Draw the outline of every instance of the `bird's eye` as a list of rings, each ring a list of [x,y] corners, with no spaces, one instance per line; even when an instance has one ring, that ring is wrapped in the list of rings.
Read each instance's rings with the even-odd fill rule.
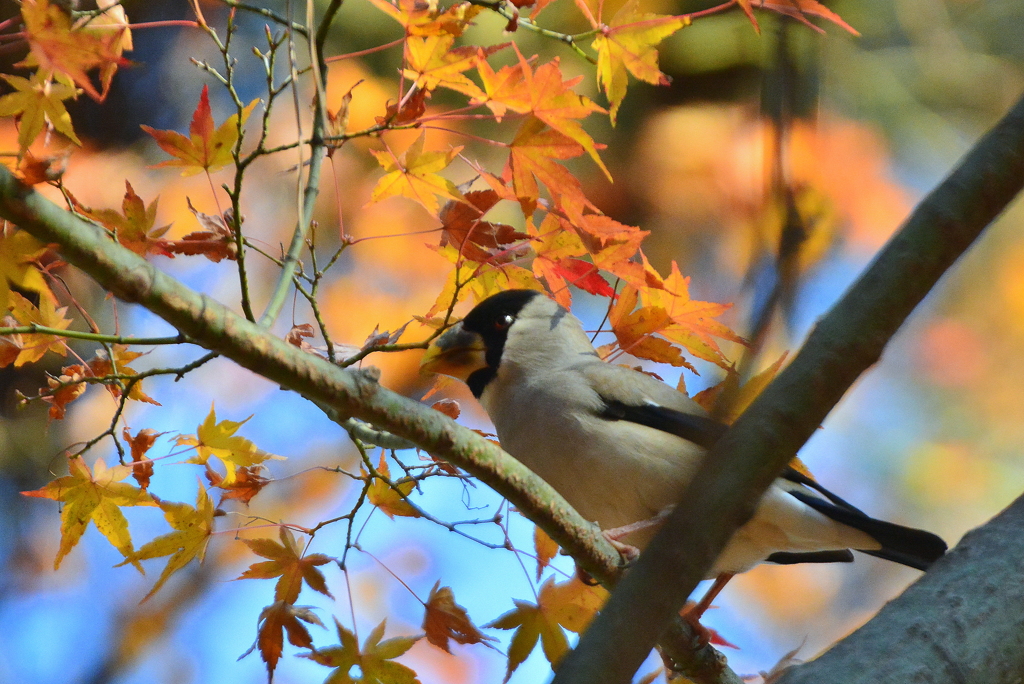
[[[507,314],[495,321],[494,325],[495,331],[504,331],[508,329],[511,325],[514,320],[514,316]]]

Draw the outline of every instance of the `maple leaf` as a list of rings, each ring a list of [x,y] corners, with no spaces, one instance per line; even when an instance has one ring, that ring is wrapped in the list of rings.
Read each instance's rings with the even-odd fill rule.
[[[461,644],[471,644],[497,640],[484,634],[471,621],[464,607],[455,603],[453,592],[450,587],[441,587],[439,579],[432,589],[425,605],[425,614],[422,626],[429,642],[451,654],[449,641],[453,640]]]
[[[459,201],[463,199],[461,194],[453,182],[439,175],[438,172],[446,168],[461,150],[462,146],[454,147],[445,152],[436,151],[424,152],[425,132],[421,134],[398,159],[389,151],[372,151],[386,173],[377,183],[373,190],[370,204],[394,196],[404,196],[420,203],[433,215],[437,215],[439,207],[437,195]]]
[[[454,4],[442,12],[438,11],[436,4],[422,0],[399,0],[397,5],[383,0],[369,0],[373,5],[394,19],[405,28],[407,36],[425,36],[446,34],[459,37],[475,16],[484,9],[466,2]]]
[[[74,131],[71,118],[62,101],[78,96],[75,86],[44,78],[38,70],[28,79],[11,75],[0,75],[15,91],[0,97],[0,117],[14,116],[19,118],[18,142],[20,153],[24,154],[27,149],[48,124],[80,147],[81,143]]]
[[[13,232],[5,231],[0,235],[0,311],[10,308],[10,286],[14,285],[20,289],[36,292],[43,296],[54,299],[40,271],[33,263],[46,252],[47,248],[26,232],[18,229]]]
[[[459,402],[454,399],[442,399],[435,402],[430,407],[454,420],[458,419],[461,413],[461,408]]]
[[[38,490],[20,492],[26,496],[51,499],[64,503],[61,513],[61,541],[54,563],[54,570],[58,569],[62,560],[78,542],[91,520],[113,546],[127,558],[124,562],[130,562],[142,571],[136,559],[126,519],[120,509],[121,506],[156,506],[155,500],[144,490],[122,482],[132,471],[131,467],[122,465],[107,468],[102,459],[97,460],[91,473],[81,456],[70,456],[68,460],[70,475],[55,479]]]
[[[597,266],[579,259],[567,258],[556,263],[554,267],[557,274],[573,285],[591,294],[606,297],[615,297],[615,291],[607,281],[599,274]]]
[[[83,366],[77,364],[62,369],[62,374],[55,378],[51,376],[47,376],[48,390],[40,389],[39,393],[42,400],[50,405],[48,413],[50,419],[60,420],[65,417],[67,404],[75,400],[85,392],[86,384],[82,380],[85,370]]]
[[[667,16],[639,12],[639,0],[628,0],[619,10],[608,25],[594,26],[601,31],[591,45],[598,52],[597,65],[598,82],[604,89],[609,101],[609,115],[612,125],[615,125],[618,110],[626,93],[629,73],[641,80],[656,85],[668,85],[670,81],[658,68],[658,54],[655,46],[691,22],[686,16]]]
[[[416,484],[414,480],[408,479],[399,480],[392,486],[382,478],[375,478],[367,491],[367,497],[370,502],[382,510],[392,520],[395,516],[408,517],[420,517],[421,513],[406,500]],[[390,479],[390,472],[384,455],[382,454],[376,471],[385,478]]]
[[[691,300],[688,293],[689,278],[681,276],[677,264],[673,261],[670,275],[666,278],[662,289],[645,288],[642,299],[645,305],[658,307],[666,312],[673,323],[658,332],[668,339],[683,345],[696,356],[725,368],[729,366],[714,337],[742,344],[748,344],[727,326],[714,319],[729,309],[732,305]]]
[[[262,451],[251,441],[234,433],[253,416],[239,422],[227,420],[217,421],[214,404],[203,423],[198,426],[196,435],[183,435],[176,440],[177,445],[196,446],[197,455],[186,462],[206,465],[209,457],[217,457],[224,465],[227,472],[222,483],[229,486],[235,481],[237,468],[259,465],[269,459],[281,460],[285,457],[278,456]]]
[[[280,543],[270,539],[246,539],[242,540],[254,553],[270,560],[253,564],[237,579],[270,579],[276,577],[280,578],[275,586],[275,600],[293,604],[297,599],[304,580],[311,589],[334,599],[327,588],[324,576],[316,567],[331,562],[332,558],[323,554],[315,554],[303,555],[297,544],[294,536],[289,528],[282,526],[279,533]]]
[[[212,486],[222,489],[221,503],[226,500],[236,499],[247,506],[252,498],[262,490],[271,480],[260,475],[261,466],[241,467],[235,470],[235,480],[229,484],[224,484],[224,477],[212,469],[207,465],[205,475]]]
[[[168,243],[160,238],[170,229],[170,224],[154,229],[157,210],[158,197],[147,206],[135,192],[130,183],[125,180],[126,191],[123,199],[121,212],[111,209],[92,209],[84,206],[69,194],[72,205],[76,211],[98,222],[112,232],[119,243],[139,255],[144,257],[150,254],[159,254],[174,258],[168,250]]]
[[[126,376],[132,376],[137,375],[137,371],[131,368],[127,364],[144,355],[144,352],[132,352],[127,345],[115,344],[109,347],[113,353],[109,356],[105,349],[98,349],[95,353],[94,358],[89,361],[88,366],[89,372],[92,376],[100,378],[113,375]],[[134,382],[128,394],[128,398],[160,406],[158,402],[144,393],[142,387],[142,380]],[[120,398],[122,390],[119,382],[106,383],[107,389],[115,399]]]
[[[514,600],[515,608],[485,626],[505,630],[515,630],[508,651],[508,662],[505,683],[533,650],[539,639],[546,659],[555,668],[568,651],[568,641],[561,627],[577,633],[582,631],[600,608],[607,596],[607,592],[597,587],[588,587],[576,578],[557,586],[550,577],[541,587],[536,605],[525,601]]]
[[[126,556],[126,560],[116,566],[131,563],[137,567],[140,561],[166,556],[170,556],[159,578],[150,591],[141,601],[144,602],[154,595],[174,572],[182,568],[194,558],[202,562],[213,529],[214,507],[206,489],[200,486],[195,507],[185,503],[159,501],[158,505],[163,511],[166,519],[175,531],[158,537]]]
[[[139,484],[142,489],[147,489],[154,471],[153,461],[146,458],[146,454],[153,445],[156,439],[163,434],[151,429],[141,429],[133,438],[128,427],[124,427],[122,436],[129,445],[133,463],[132,468],[133,476]]]
[[[514,43],[519,62],[516,67],[504,68],[496,74],[488,67],[478,68],[487,94],[470,100],[474,104],[486,104],[497,115],[507,109],[518,113],[529,114],[576,143],[587,152],[611,181],[611,176],[598,154],[595,142],[584,130],[578,120],[605,110],[587,98],[576,93],[571,89],[582,80],[581,76],[563,82],[558,58],[533,69]]]
[[[95,100],[101,102],[105,99],[114,71],[128,62],[121,56],[124,49],[130,49],[130,38],[125,42],[124,35],[128,28],[113,15],[103,22],[85,21],[73,25],[71,15],[63,8],[46,0],[22,0],[21,10],[31,55],[16,66],[38,66],[46,74],[64,74]],[[101,69],[102,91],[97,90],[87,74],[94,69]]]
[[[160,246],[166,250],[168,257],[174,254],[201,255],[216,263],[223,259],[236,260],[238,250],[234,231],[227,218],[230,214],[226,211],[224,216],[207,214],[196,209],[191,202],[187,197],[187,206],[205,230],[191,232],[178,241],[161,241]]]
[[[532,269],[535,275],[544,279],[555,300],[566,309],[571,309],[571,293],[558,265],[562,260],[587,254],[587,250],[579,236],[570,228],[563,229],[558,218],[549,212],[538,227],[533,223],[532,218],[527,220],[526,226],[535,254]]]
[[[534,531],[534,545],[537,562],[536,579],[539,581],[545,568],[549,565],[552,559],[556,556],[559,547],[557,543],[553,540],[537,525]]]
[[[255,648],[259,649],[262,660],[267,664],[268,674],[271,681],[275,669],[283,650],[284,633],[287,632],[289,643],[301,648],[313,648],[312,638],[302,622],[325,627],[309,606],[295,606],[282,600],[262,609],[258,622],[258,634],[256,644],[240,657],[245,657]]]
[[[428,92],[440,86],[465,94],[473,98],[484,97],[484,93],[463,72],[476,67],[480,58],[479,49],[473,46],[453,47],[455,36],[447,33],[433,35],[409,37],[405,43],[405,59],[406,67],[403,71],[404,76],[414,81],[414,87]]]
[[[189,138],[174,130],[158,130],[146,125],[140,127],[153,137],[161,148],[175,158],[158,163],[153,167],[183,167],[182,176],[194,175],[202,171],[213,172],[233,162],[233,150],[239,138],[239,131],[259,101],[254,99],[239,113],[232,114],[225,122],[215,129],[208,94],[208,86],[204,85],[191,121]]]
[[[420,684],[414,670],[393,660],[408,651],[421,637],[396,637],[381,642],[386,626],[386,620],[382,622],[368,635],[360,651],[354,634],[334,619],[339,637],[340,645],[316,650],[304,656],[326,666],[335,668],[325,681],[330,684]],[[352,669],[358,665],[359,675],[353,678]]]
[[[672,322],[672,318],[661,306],[649,305],[633,310],[638,300],[635,288],[627,286],[609,312],[609,321],[621,350],[633,356],[671,365],[685,367],[695,372],[694,368],[684,358],[681,350],[665,339],[654,337],[654,333],[662,333]]]
[[[509,166],[513,189],[522,207],[524,215],[529,216],[535,211],[540,194],[537,180],[545,185],[557,205],[574,218],[581,216],[584,207],[594,207],[583,194],[579,180],[564,167],[555,161],[574,158],[583,154],[584,150],[578,143],[560,132],[550,128],[538,118],[528,117],[521,126],[510,146]]]
[[[24,326],[34,324],[59,329],[66,329],[73,321],[64,317],[68,307],[57,308],[53,301],[45,297],[40,297],[40,303],[38,308],[29,300],[16,292],[10,291],[9,300],[12,307],[5,321],[10,321],[15,326]],[[27,333],[7,337],[17,347],[18,352],[13,361],[15,367],[39,361],[48,350],[66,357],[67,348],[63,338],[55,335]]]
[[[805,15],[810,15],[825,19],[834,23],[855,36],[860,36],[860,33],[847,23],[838,15],[816,0],[738,0],[757,29],[757,24],[749,7],[751,5],[773,11],[794,18],[810,28],[822,33],[824,32],[808,20]]]
[[[485,221],[481,218],[501,199],[495,191],[490,189],[468,192],[464,194],[465,201],[450,201],[440,210],[439,219],[442,223],[441,246],[452,244],[459,250],[461,254],[472,261],[494,263],[491,258],[498,257],[503,253],[511,257],[510,246],[529,237],[527,234],[517,231],[510,225]]]
[[[397,103],[388,103],[384,117],[375,117],[376,123],[381,126],[402,125],[411,123],[419,119],[426,112],[426,98],[430,95],[429,91],[416,88],[412,90]]]

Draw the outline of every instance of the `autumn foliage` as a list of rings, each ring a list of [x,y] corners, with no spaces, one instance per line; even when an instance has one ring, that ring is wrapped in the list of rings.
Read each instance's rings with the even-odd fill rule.
[[[295,316],[286,341],[343,367],[424,346],[471,304],[506,288],[528,288],[544,292],[568,308],[581,290],[605,303],[603,357],[613,362],[650,361],[695,370],[695,358],[721,368],[727,379],[698,399],[710,407],[727,394],[730,420],[751,400],[779,366],[741,386],[732,354],[748,343],[720,320],[731,305],[691,299],[690,280],[673,261],[666,273],[653,268],[641,246],[649,232],[606,215],[586,192],[581,174],[614,179],[587,124],[603,116],[614,126],[631,83],[668,84],[658,65],[658,44],[712,13],[743,11],[757,30],[757,10],[784,14],[807,24],[820,19],[853,30],[816,0],[734,0],[692,15],[659,15],[630,0],[611,11],[601,2],[575,1],[575,9],[590,28],[575,35],[544,23],[542,10],[555,1],[430,3],[419,0],[363,0],[401,36],[375,50],[396,76],[386,102],[367,118],[358,113],[374,105],[368,85],[332,76],[358,57],[324,50],[338,2],[331,3],[324,24],[293,30],[290,22],[271,17],[263,45],[232,45],[233,18],[245,7],[231,8],[225,25],[211,24],[196,1],[190,30],[208,38],[225,59],[219,66],[197,61],[208,82],[179,96],[196,104],[187,133],[142,126],[165,156],[153,168],[209,179],[209,197],[178,197],[176,210],[192,217],[187,228],[160,223],[158,197],[140,197],[127,177],[120,207],[88,206],[62,181],[62,165],[82,144],[65,103],[82,95],[103,102],[119,69],[129,68],[133,41],[146,39],[118,3],[101,0],[96,10],[71,12],[52,0],[21,0],[20,14],[3,24],[28,45],[19,75],[5,75],[0,115],[17,121],[17,136],[7,161],[25,184],[44,188],[74,213],[102,228],[110,239],[172,273],[179,259],[207,260],[237,272],[237,309],[268,327],[291,295],[309,305]],[[453,643],[488,647],[498,634],[508,631],[507,677],[537,648],[554,667],[570,647],[566,631],[578,634],[601,608],[605,590],[557,576],[548,567],[558,548],[539,529],[535,542],[537,594],[481,627],[443,582],[411,591],[423,605],[422,636],[387,636],[385,620],[360,643],[344,609],[335,612],[333,632],[309,628],[332,623],[298,601],[305,588],[332,599],[346,591],[330,584],[321,569],[359,553],[359,512],[378,510],[389,518],[434,517],[415,500],[426,480],[468,477],[450,465],[426,457],[401,460],[387,443],[349,426],[359,457],[356,467],[322,464],[352,481],[358,493],[344,513],[309,526],[261,508],[261,492],[276,485],[275,456],[244,436],[248,419],[211,406],[205,420],[168,435],[125,419],[134,401],[160,406],[151,378],[201,373],[212,354],[175,367],[159,367],[162,348],[188,344],[181,335],[144,339],[97,325],[61,277],[68,268],[51,248],[6,222],[0,235],[0,304],[4,312],[0,365],[17,367],[71,354],[26,403],[45,403],[51,420],[61,421],[88,392],[107,392],[117,406],[113,419],[86,442],[68,446],[65,474],[24,495],[60,502],[60,543],[53,566],[60,566],[91,524],[139,571],[163,563],[143,602],[160,596],[166,582],[217,545],[233,545],[248,565],[239,580],[266,580],[267,605],[254,620],[253,642],[271,677],[291,644],[293,652],[323,666],[327,681],[416,683],[418,674],[401,659],[419,639],[450,653]],[[344,230],[352,215],[315,222],[305,195],[292,242],[278,247],[251,238],[245,227],[247,172],[255,165],[296,155],[282,165],[302,179],[314,199],[322,165],[343,154],[356,155],[377,174],[366,208],[391,201],[421,208],[417,219],[429,233],[421,257],[445,263],[444,275],[422,309],[401,312],[407,322],[394,330],[345,331],[366,340],[361,346],[343,344],[320,308],[330,298],[339,259],[372,245]],[[167,469],[183,463],[195,468],[196,494],[187,504],[152,494]],[[301,131],[284,142],[270,132],[271,117],[287,106],[299,79]],[[125,508],[160,509],[167,532],[147,539],[132,538]],[[243,101],[233,60],[254,57],[265,71],[265,93]],[[571,58],[525,53],[516,40],[528,31],[571,46]],[[506,24],[500,41],[477,45],[465,37],[477,18],[497,14]],[[280,273],[271,294],[255,295],[250,280],[255,261]],[[318,548],[316,533],[328,525],[348,527],[345,548]],[[210,93],[220,87],[232,105],[229,116],[215,116]],[[307,59],[282,70],[296,41],[307,46]],[[488,138],[466,131],[465,120],[490,122]],[[598,84],[600,103],[580,93],[584,81]],[[99,345],[89,358],[80,357],[76,340]],[[457,418],[458,406],[449,400],[435,407]],[[502,529],[508,510],[488,522]],[[135,369],[146,353],[150,370]]]

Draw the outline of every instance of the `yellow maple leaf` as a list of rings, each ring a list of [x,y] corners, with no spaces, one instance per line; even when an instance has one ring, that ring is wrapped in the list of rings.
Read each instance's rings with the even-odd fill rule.
[[[68,476],[57,478],[38,490],[21,492],[26,496],[50,499],[64,503],[61,513],[61,541],[54,563],[54,569],[58,569],[62,560],[78,542],[91,520],[113,546],[141,571],[141,566],[132,558],[134,551],[126,519],[120,509],[121,506],[153,506],[157,504],[146,491],[120,481],[132,474],[132,467],[123,465],[107,468],[103,460],[97,460],[92,473],[79,455],[68,458],[70,472]]]
[[[19,327],[34,324],[63,330],[67,328],[72,321],[63,317],[68,307],[57,308],[54,302],[48,298],[41,296],[38,308],[22,295],[12,291],[9,295],[11,299],[12,308],[9,315]],[[43,357],[48,350],[66,357],[67,349],[64,339],[55,335],[30,333],[12,336],[12,341],[21,348],[13,364],[17,367],[37,361]]]
[[[14,285],[20,289],[32,291],[53,299],[52,295],[39,269],[32,263],[46,252],[46,247],[26,232],[19,229],[12,232],[0,233],[0,311],[7,310],[10,306],[10,286]]]
[[[207,464],[209,457],[217,457],[224,465],[227,472],[219,486],[229,486],[235,482],[237,469],[241,467],[248,467],[260,464],[269,459],[283,460],[283,457],[274,455],[261,450],[251,441],[234,433],[253,416],[241,421],[217,421],[214,405],[202,424],[198,426],[196,435],[183,435],[177,439],[177,444],[195,446],[198,454],[187,461],[191,463]]]
[[[377,183],[371,195],[371,203],[395,196],[403,196],[415,200],[425,207],[432,215],[437,216],[439,209],[438,195],[457,201],[464,201],[463,196],[453,182],[437,174],[446,168],[461,150],[462,146],[453,147],[446,152],[434,151],[424,152],[425,132],[421,134],[398,159],[389,151],[372,151],[386,173]]]
[[[429,91],[441,86],[460,92],[474,98],[485,97],[484,92],[462,73],[477,66],[480,56],[478,48],[470,46],[453,48],[455,36],[445,33],[435,35],[409,37],[405,43],[405,55],[406,67],[402,73],[405,77],[413,80],[416,88]]]
[[[627,71],[640,80],[656,85],[668,85],[670,79],[658,69],[658,55],[655,45],[691,22],[686,16],[668,16],[639,12],[639,0],[629,0],[615,15],[607,26],[600,25],[601,31],[591,45],[598,52],[597,71],[598,82],[604,89],[610,103],[609,116],[614,126],[619,107],[626,93],[628,78]]]
[[[541,587],[536,604],[518,600],[513,601],[516,607],[485,626],[505,630],[515,630],[508,651],[508,661],[505,682],[533,650],[539,639],[546,659],[555,667],[568,651],[568,642],[562,628],[578,633],[582,631],[607,599],[608,592],[599,587],[588,587],[576,578],[556,585],[553,578],[549,578]]]
[[[74,131],[71,118],[63,102],[65,100],[76,97],[79,91],[72,85],[43,77],[37,70],[29,79],[11,75],[0,75],[15,91],[0,97],[0,117],[19,117],[18,145],[23,154],[48,124],[78,145],[82,145]]]
[[[420,512],[406,500],[415,486],[415,482],[408,478],[395,482],[393,487],[385,479],[375,478],[367,491],[367,499],[393,520],[394,516],[407,517],[420,517]],[[380,461],[377,467],[377,472],[390,481],[390,473],[384,455],[381,455]]]
[[[360,650],[354,633],[344,627],[335,619],[340,645],[314,650],[306,656],[318,663],[336,669],[329,674],[326,681],[332,684],[420,684],[414,670],[393,660],[408,651],[421,637],[396,637],[381,641],[386,629],[386,619],[372,630]],[[356,679],[349,674],[355,666],[359,668],[360,676]]]
[[[183,567],[194,558],[202,562],[213,528],[214,506],[204,487],[200,486],[195,507],[185,503],[169,502],[158,502],[167,521],[175,531],[156,538],[129,555],[120,565],[131,563],[139,567],[139,561],[165,556],[171,556],[156,583],[142,601],[146,601],[153,596],[172,574]]]

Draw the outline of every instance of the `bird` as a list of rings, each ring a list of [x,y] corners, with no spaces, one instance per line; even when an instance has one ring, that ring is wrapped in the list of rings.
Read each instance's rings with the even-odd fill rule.
[[[463,380],[491,419],[502,448],[553,487],[586,519],[596,523],[620,549],[642,550],[695,474],[700,459],[727,429],[691,398],[647,373],[601,360],[578,318],[537,290],[511,289],[484,298],[462,319],[432,341],[421,361],[421,369]],[[748,571],[760,563],[851,562],[855,550],[924,571],[948,549],[943,539],[929,532],[874,519],[791,466],[786,468],[762,496],[751,519],[734,533],[706,577],[717,581],[694,609],[697,620],[733,575]]]

